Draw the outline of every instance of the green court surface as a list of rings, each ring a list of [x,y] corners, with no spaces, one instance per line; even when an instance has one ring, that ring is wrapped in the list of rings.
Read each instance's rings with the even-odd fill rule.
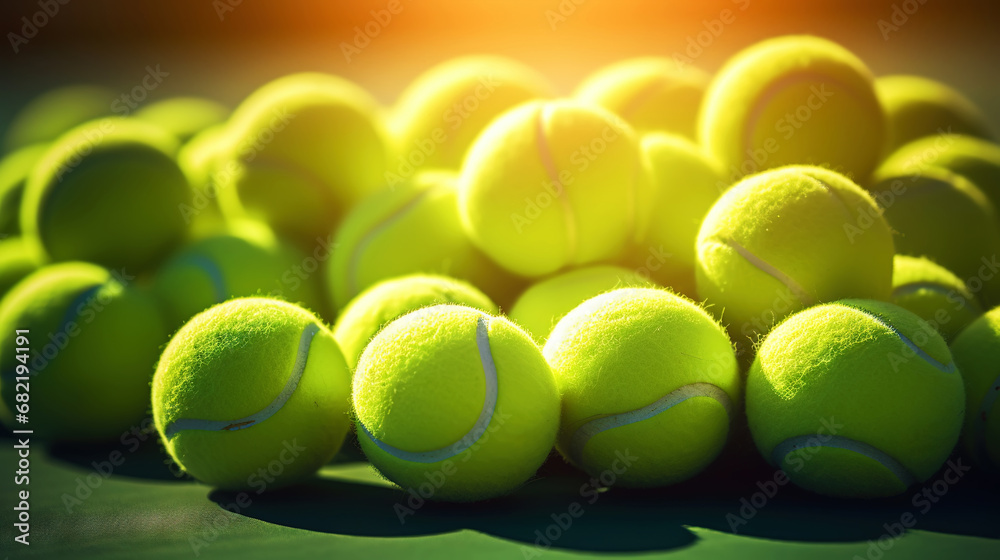
[[[509,497],[479,504],[419,503],[377,476],[349,440],[342,453],[315,478],[295,488],[248,494],[221,492],[173,474],[152,437],[141,446],[77,447],[34,445],[31,455],[30,480],[31,546],[12,543],[15,442],[8,436],[1,438],[0,463],[5,470],[2,494],[3,558],[153,559],[170,558],[455,558],[755,558],[866,559],[919,558],[1000,558],[1000,484],[973,469],[957,477],[946,470],[900,497],[886,500],[850,501],[817,497],[793,487],[768,484],[775,472],[746,458],[737,478],[720,465],[694,481],[668,489],[639,491],[613,487],[599,493],[555,456],[543,467],[537,478]],[[107,478],[108,458],[121,456]],[[897,538],[901,519],[912,526]]]

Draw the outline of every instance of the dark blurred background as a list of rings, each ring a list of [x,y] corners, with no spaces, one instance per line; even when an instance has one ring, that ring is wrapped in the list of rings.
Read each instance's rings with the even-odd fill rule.
[[[323,70],[355,79],[387,104],[422,70],[449,57],[473,53],[496,53],[520,59],[546,73],[566,94],[588,72],[617,59],[640,55],[681,55],[712,72],[734,52],[762,38],[789,33],[813,33],[839,41],[865,59],[876,74],[917,73],[948,82],[985,109],[994,128],[1000,130],[1000,98],[996,88],[1000,43],[995,2],[927,0],[825,0],[781,2],[776,0],[438,0],[363,0],[343,1],[183,0],[141,1],[87,0],[1,0],[0,26],[6,38],[0,54],[0,129],[16,110],[34,95],[55,86],[77,82],[99,83],[125,93],[140,82],[150,66],[169,74],[145,102],[185,93],[201,95],[233,104],[262,83],[277,76],[301,70]],[[374,36],[357,38],[356,28],[367,26]],[[344,44],[359,50],[345,57]],[[22,18],[45,24],[26,27]],[[373,9],[384,22],[376,24]]]

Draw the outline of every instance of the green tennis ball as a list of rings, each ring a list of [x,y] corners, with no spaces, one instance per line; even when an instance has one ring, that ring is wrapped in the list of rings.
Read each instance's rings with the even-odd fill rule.
[[[963,442],[966,453],[978,464],[996,472],[1000,467],[1000,411],[996,405],[1000,389],[1000,376],[996,367],[1000,360],[1000,306],[978,319],[962,332],[951,345],[951,351],[965,383],[966,403],[965,425],[963,432]]]
[[[268,223],[279,233],[311,248],[318,238],[325,239],[337,224],[341,216],[354,202],[383,186],[386,161],[386,136],[376,100],[356,84],[334,76],[316,73],[289,75],[269,83],[250,95],[234,112],[229,122],[229,142],[225,157],[218,164],[225,171],[218,186],[221,206],[226,215],[249,216]]]
[[[987,305],[1000,302],[1000,277],[996,273],[1000,264],[996,260],[1000,254],[1000,229],[995,208],[977,187],[962,177],[940,169],[931,168],[918,175],[884,175],[869,189],[885,211],[884,216],[895,233],[896,251],[901,254],[927,257],[956,274]]]
[[[38,438],[63,441],[115,441],[127,430],[140,424],[149,406],[149,381],[162,345],[168,337],[153,299],[129,285],[126,277],[117,276],[98,266],[86,263],[62,263],[45,267],[23,279],[0,302],[0,393],[2,397],[0,420],[10,429],[31,429]],[[26,412],[19,407],[17,383],[30,383],[30,406]],[[28,424],[15,423],[14,414],[27,414]],[[17,348],[31,348],[25,361]]]
[[[398,187],[373,194],[352,209],[335,233],[333,257],[327,263],[327,283],[334,304],[339,309],[367,288],[383,280],[399,276],[418,273],[441,274],[468,281],[497,300],[507,302],[520,283],[503,271],[475,246],[462,226],[458,210],[455,173],[444,171],[425,171]]]
[[[557,448],[571,463],[602,480],[610,471],[615,485],[631,487],[653,487],[677,483],[698,474],[718,456],[725,444],[742,399],[741,382],[735,355],[726,331],[701,307],[668,291],[645,288],[625,288],[598,295],[572,310],[555,326],[544,347],[544,355],[554,371],[562,402],[562,414]]]
[[[42,266],[43,259],[38,250],[36,245],[17,237],[0,240],[0,298],[21,280]]]
[[[719,71],[706,93],[699,120],[699,141],[719,159],[728,174],[735,178],[762,170],[790,164],[816,164],[834,168],[856,178],[866,177],[875,168],[883,147],[885,132],[884,118],[874,88],[872,74],[860,59],[838,44],[815,36],[795,35],[765,40],[738,53]]]
[[[190,228],[189,235],[190,239],[199,239],[219,234],[225,233],[233,222],[242,221],[248,219],[235,211],[228,219],[223,214],[220,204],[220,195],[217,186],[225,181],[227,169],[219,163],[227,150],[229,137],[226,126],[220,124],[204,129],[189,140],[178,151],[177,160],[193,189],[192,204],[183,208],[183,215]]]
[[[364,349],[372,338],[390,322],[412,311],[422,308],[442,304],[464,305],[491,314],[498,314],[498,308],[485,294],[466,282],[443,276],[418,274],[389,279],[371,286],[352,300],[341,312],[333,329],[333,334],[344,353],[349,367],[354,370]]]
[[[416,169],[431,168],[458,169],[467,150],[479,133],[497,116],[515,106],[534,99],[553,97],[552,87],[542,75],[519,62],[496,56],[469,56],[454,59],[438,65],[421,74],[401,95],[393,111],[391,126],[396,145],[394,158],[389,165],[389,171],[401,178],[408,178]]]
[[[939,332],[946,341],[951,341],[967,326],[984,313],[977,300],[961,280],[951,272],[928,259],[901,255],[896,255],[894,259],[892,303],[904,308],[925,320]]]
[[[500,496],[517,488],[533,476],[553,448],[559,421],[559,398],[549,366],[530,337],[510,321],[463,306],[439,305],[412,312],[388,324],[367,346],[358,363],[353,382],[353,398],[358,439],[368,459],[387,479],[424,498],[448,501],[474,501]]]
[[[26,187],[21,212],[21,225],[26,235],[39,241],[53,261],[83,260],[114,268],[124,267],[136,271],[150,267],[178,244],[186,233],[186,224],[180,208],[191,201],[192,193],[186,178],[174,159],[176,140],[152,125],[126,119],[105,119],[85,124],[69,132],[52,145],[35,167]]]
[[[645,271],[656,281],[681,293],[694,297],[695,287],[696,239],[703,220],[717,199],[730,186],[721,166],[697,145],[683,137],[652,132],[641,139],[643,178],[648,186],[640,190],[639,206],[642,210],[632,246],[628,253],[627,261],[638,269]]]
[[[313,474],[336,454],[349,428],[350,375],[341,352],[327,327],[314,315],[295,305],[263,297],[230,300],[196,316],[173,336],[163,353],[152,380],[152,405],[154,422],[168,453],[184,471],[204,483],[227,490],[254,489],[260,492],[295,482]]]
[[[273,240],[254,239],[244,235],[229,234],[210,237],[195,242],[176,253],[157,271],[152,288],[161,304],[171,330],[176,329],[197,314],[214,305],[233,298],[263,295],[281,298],[304,306],[318,313],[323,309],[319,275],[316,271],[312,274],[297,275],[291,268],[295,261],[302,261],[307,257],[293,246]]]
[[[515,108],[494,120],[475,141],[465,160],[459,182],[459,205],[463,223],[475,243],[495,261],[514,273],[531,277],[543,276],[564,268],[611,260],[619,257],[637,222],[640,166],[637,140],[631,127],[603,108],[565,101],[533,102]]]
[[[697,240],[698,257],[696,275],[698,294],[710,302],[733,333],[752,338],[769,330],[771,326],[789,314],[817,303],[852,297],[886,300],[891,294],[894,247],[889,227],[872,197],[845,176],[822,168],[807,166],[790,166],[748,177],[723,194],[706,216]]]
[[[21,203],[27,181],[35,164],[39,161],[48,148],[47,144],[36,144],[16,150],[0,160],[0,235],[17,235],[21,233],[20,219]]]
[[[764,457],[799,486],[826,495],[859,498],[883,497],[903,493],[910,485],[927,480],[941,467],[955,446],[961,430],[965,404],[962,377],[955,365],[946,343],[937,332],[917,316],[893,304],[866,300],[845,300],[813,307],[790,317],[771,332],[761,346],[747,377],[746,412],[753,440]]]
[[[693,140],[696,136],[697,115],[706,89],[710,81],[710,76],[702,70],[690,65],[682,65],[668,58],[654,57],[643,57],[618,62],[599,70],[584,80],[573,95],[578,99],[602,106],[622,117],[640,133],[659,131],[675,133]]]
[[[925,137],[906,144],[894,152],[881,164],[879,173],[882,169],[918,174],[929,168],[942,168],[969,179],[989,197],[995,208],[1000,208],[1000,145],[979,138],[955,134],[947,134]]]
[[[153,124],[172,134],[182,142],[186,142],[203,130],[223,123],[229,115],[229,109],[216,101],[197,97],[174,97],[151,103],[142,107],[133,114],[134,118]]]
[[[8,127],[4,141],[4,146],[7,151],[38,143],[49,143],[71,129],[88,121],[110,115],[113,104],[118,96],[110,90],[101,87],[89,85],[74,85],[51,90],[35,98],[18,111]]]
[[[580,304],[589,299],[602,293],[624,287],[654,287],[653,283],[631,270],[611,265],[597,265],[573,270],[540,281],[531,286],[520,295],[510,310],[508,317],[530,333],[539,345],[543,345],[549,334],[560,319]]]
[[[995,138],[987,126],[988,120],[979,108],[961,93],[947,85],[925,77],[906,75],[893,75],[878,78],[875,82],[875,89],[886,116],[887,128],[883,154],[887,154],[909,142],[922,137],[946,133],[964,134],[989,139]]]

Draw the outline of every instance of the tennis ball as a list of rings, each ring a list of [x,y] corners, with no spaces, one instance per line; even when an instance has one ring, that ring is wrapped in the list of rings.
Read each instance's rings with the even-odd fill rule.
[[[302,261],[305,257],[295,246],[275,240],[262,240],[236,234],[224,234],[210,237],[194,242],[176,253],[159,268],[154,279],[153,292],[159,300],[169,327],[174,330],[203,310],[232,298],[262,295],[281,298],[304,306],[318,313],[323,309],[319,275],[298,277],[289,269],[294,260]]]
[[[713,304],[733,332],[750,338],[766,332],[786,315],[821,302],[851,297],[887,300],[891,294],[894,247],[891,232],[874,200],[847,177],[822,168],[807,166],[789,166],[748,177],[723,194],[706,217],[697,238],[698,258],[696,272],[698,295]]]
[[[14,237],[0,240],[0,298],[21,280],[42,266],[43,260],[35,244],[27,242],[20,238]]]
[[[199,239],[227,232],[231,223],[247,220],[245,216],[235,211],[227,218],[223,214],[219,199],[218,185],[224,183],[227,176],[227,169],[220,166],[220,160],[224,155],[228,145],[229,136],[227,127],[221,124],[206,128],[187,141],[178,151],[177,160],[193,189],[192,203],[183,207],[182,213],[189,226],[189,238]]]
[[[986,124],[987,119],[980,109],[961,93],[947,85],[925,77],[906,75],[883,76],[875,80],[875,89],[886,116],[887,127],[883,153],[887,154],[913,140],[930,135],[948,133],[964,134],[989,139],[995,138]]]
[[[988,196],[995,208],[1000,208],[1000,145],[974,137],[955,134],[946,134],[924,137],[904,145],[887,157],[876,174],[885,170],[918,174],[929,168],[942,168],[969,179]]]
[[[327,265],[327,285],[336,308],[341,308],[364,290],[380,281],[399,276],[417,273],[441,274],[468,281],[497,300],[508,301],[519,283],[496,265],[471,242],[460,221],[454,172],[445,171],[426,171],[417,174],[412,180],[396,188],[375,193],[352,209],[334,235],[334,253]]]
[[[139,425],[149,407],[149,381],[162,345],[168,337],[153,299],[132,287],[125,277],[115,275],[93,264],[73,262],[42,267],[14,286],[0,302],[0,393],[2,397],[0,420],[10,429],[31,429],[38,438],[63,441],[114,441],[131,427]],[[23,411],[16,396],[24,390],[16,385],[23,382],[30,383],[30,409]],[[28,415],[28,424],[15,423],[15,413]],[[27,357],[16,349],[30,347]]]
[[[142,107],[133,114],[134,118],[153,124],[172,134],[182,142],[186,142],[205,129],[222,124],[228,116],[230,110],[216,101],[197,97],[174,97],[151,103]]]
[[[746,414],[753,439],[763,456],[799,486],[826,495],[856,498],[884,497],[903,493],[910,485],[927,480],[942,466],[954,447],[961,431],[965,400],[961,377],[946,343],[937,332],[917,316],[891,303],[849,299],[813,307],[789,317],[766,337],[749,372],[746,391]]]
[[[386,478],[423,498],[450,501],[475,501],[499,496],[514,490],[532,477],[552,449],[559,423],[559,398],[550,368],[529,335],[509,321],[471,308],[454,305],[438,305],[414,311],[388,324],[366,347],[358,363],[353,379],[353,401],[359,442],[368,459]]]
[[[996,276],[1000,255],[1000,230],[995,209],[983,193],[970,182],[962,177],[941,169],[929,168],[919,175],[897,175],[889,173],[877,177],[877,182],[869,189],[884,210],[884,216],[896,234],[896,251],[901,254],[927,257],[956,274],[987,305],[1000,303],[1000,276]]]
[[[416,169],[425,168],[458,169],[467,150],[479,133],[497,116],[515,106],[534,99],[552,97],[552,87],[542,75],[516,61],[496,56],[469,56],[454,59],[433,67],[418,77],[401,95],[393,111],[391,123],[396,155],[389,165],[389,171],[400,178],[408,178]]]
[[[723,449],[742,398],[740,378],[735,354],[725,330],[701,307],[664,289],[626,288],[601,294],[579,305],[560,320],[551,333],[542,352],[554,371],[563,406],[557,449],[575,465],[608,485],[605,475],[613,473],[613,484],[630,487],[653,487],[677,483],[698,474],[714,460]]]
[[[161,357],[152,380],[152,417],[168,453],[186,473],[207,484],[228,490],[253,488],[261,491],[286,485],[313,474],[333,457],[340,448],[349,427],[350,376],[342,354],[327,327],[316,316],[293,304],[265,298],[234,299],[198,314],[173,336]]]
[[[719,71],[706,92],[699,119],[699,138],[702,144],[719,159],[728,174],[735,178],[762,170],[790,164],[819,164],[836,169],[856,178],[867,177],[877,164],[884,142],[884,118],[874,88],[872,74],[860,59],[836,43],[815,36],[795,35],[775,38],[760,42],[738,53]]]
[[[487,127],[469,150],[459,180],[459,205],[463,223],[475,243],[495,261],[514,273],[537,278],[567,267],[611,260],[619,257],[636,224],[640,168],[638,144],[632,128],[606,109],[566,100],[527,103],[500,116]]]
[[[979,318],[961,333],[952,344],[951,351],[965,383],[966,405],[965,425],[962,438],[966,453],[978,464],[994,471],[1000,469],[1000,416],[996,404],[1000,389],[1000,379],[996,366],[1000,361],[1000,306]]]
[[[894,259],[893,280],[893,290],[891,302],[915,314],[926,321],[938,331],[946,341],[951,341],[960,332],[984,312],[974,296],[960,279],[951,272],[928,259],[901,255],[896,255]]]
[[[602,106],[623,118],[640,133],[659,131],[675,133],[693,140],[696,136],[697,117],[702,99],[710,81],[710,76],[702,70],[690,65],[683,65],[671,59],[659,57],[643,57],[618,62],[597,71],[582,82],[574,94],[575,98]]]
[[[48,146],[44,144],[35,144],[17,150],[4,157],[0,162],[0,235],[17,235],[21,233],[20,218],[20,209],[25,186],[33,168],[47,150]]]
[[[643,178],[648,186],[639,190],[641,197],[638,205],[642,210],[632,246],[628,252],[627,262],[639,269],[647,271],[651,277],[661,284],[672,288],[676,291],[693,297],[696,292],[695,285],[696,239],[703,220],[712,206],[729,184],[720,165],[697,145],[683,137],[652,132],[641,139]]]
[[[491,314],[498,313],[497,306],[483,293],[468,283],[444,276],[415,274],[382,281],[373,285],[352,300],[341,312],[333,329],[333,334],[344,353],[349,367],[354,370],[364,349],[372,338],[390,322],[412,311],[422,308],[442,304],[464,305]]]
[[[229,122],[229,142],[226,155],[219,160],[219,167],[227,170],[218,186],[221,207],[226,215],[247,215],[270,224],[277,232],[306,246],[314,244],[317,238],[325,238],[335,227],[343,213],[357,200],[383,186],[386,161],[385,133],[376,101],[356,84],[334,76],[314,73],[289,75],[269,83],[250,95],[234,112]]]
[[[88,121],[109,115],[117,96],[111,91],[102,87],[90,85],[73,85],[52,90],[36,97],[18,111],[8,127],[4,141],[4,147],[8,151],[38,143],[49,143],[71,129]]]
[[[21,225],[26,235],[38,240],[53,261],[83,260],[115,268],[123,267],[136,271],[151,266],[178,244],[185,234],[186,228],[180,207],[191,202],[192,191],[183,173],[175,161],[176,140],[152,125],[132,120],[105,119],[85,124],[69,132],[52,145],[35,167],[25,189],[21,212]]]
[[[538,282],[531,286],[520,295],[510,310],[508,317],[530,333],[539,345],[543,345],[552,329],[560,319],[584,301],[602,293],[624,287],[654,287],[653,283],[630,270],[618,266],[606,265],[597,265],[568,271]]]

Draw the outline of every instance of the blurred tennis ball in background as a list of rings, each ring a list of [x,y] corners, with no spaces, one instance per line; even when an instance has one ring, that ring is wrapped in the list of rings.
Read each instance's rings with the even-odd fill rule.
[[[617,114],[628,122],[639,134],[658,131],[679,134],[693,140],[696,136],[697,117],[702,100],[711,78],[705,71],[690,65],[682,65],[672,59],[659,57],[642,57],[618,62],[601,69],[585,79],[577,88],[574,97],[581,100],[599,105]]]
[[[416,78],[400,96],[394,108],[391,123],[396,153],[389,165],[389,174],[405,180],[416,170],[423,168],[458,169],[469,147],[481,131],[498,115],[515,106],[534,99],[553,97],[553,88],[542,75],[519,62],[496,56],[468,56],[447,61],[428,70]]]
[[[227,168],[219,163],[228,147],[229,138],[228,129],[223,123],[204,129],[181,146],[177,156],[178,163],[186,175],[193,190],[193,198],[190,207],[185,208],[184,216],[190,227],[189,235],[193,240],[225,232],[230,222],[246,219],[234,208],[228,219],[224,216],[220,205],[218,185],[225,183]],[[235,168],[235,162],[228,162]]]
[[[200,132],[210,127],[224,123],[229,113],[229,109],[223,105],[215,101],[198,97],[175,97],[147,104],[133,114],[134,118],[156,125],[175,136],[182,142],[186,142]]]
[[[887,125],[885,144],[883,152],[887,154],[909,142],[925,136],[948,133],[962,134],[988,139],[995,138],[986,123],[987,119],[980,109],[962,94],[950,86],[925,77],[908,75],[893,75],[878,78],[875,82],[876,93],[885,112]]]
[[[983,312],[976,298],[959,278],[949,271],[928,259],[901,255],[896,255],[894,261],[892,302],[915,314],[926,321],[936,329],[946,341],[950,341]]]
[[[44,262],[35,244],[26,242],[18,237],[11,237],[0,240],[0,298],[9,290],[22,279],[38,269]]]
[[[1000,360],[1000,306],[979,318],[961,333],[952,344],[951,349],[964,381],[967,400],[963,439],[965,450],[973,459],[975,463],[996,473],[1000,468],[1000,410],[996,404],[1000,391],[1000,376],[996,367]]]
[[[954,448],[961,430],[965,405],[963,381],[945,341],[935,330],[914,314],[889,303],[861,300],[845,300],[810,308],[786,319],[765,338],[747,378],[746,411],[751,432],[759,450],[775,468],[781,468],[795,484],[815,492],[833,496],[863,498],[890,496],[903,493],[910,485],[927,480],[940,468]]]
[[[26,236],[38,240],[52,261],[83,260],[114,268],[125,267],[134,272],[152,266],[178,244],[187,232],[181,209],[182,205],[191,203],[192,193],[186,178],[174,158],[177,148],[176,140],[155,126],[133,120],[110,118],[84,124],[69,132],[53,144],[34,168],[24,194],[21,212],[21,226]]]
[[[327,327],[316,316],[292,304],[265,298],[247,298],[228,301],[197,315],[172,337],[161,357],[152,382],[152,408],[155,425],[169,454],[185,472],[205,483],[227,490],[252,488],[258,491],[280,487],[310,476],[330,460],[340,448],[349,428],[350,376],[342,354]]]
[[[610,470],[615,474],[615,484],[630,487],[653,487],[677,483],[698,474],[721,453],[742,402],[741,382],[735,354],[726,332],[705,310],[688,300],[661,289],[629,288],[607,292],[586,301],[565,315],[551,332],[543,352],[553,370],[562,400],[562,414],[557,449],[572,463],[595,478]]]
[[[652,287],[656,284],[628,269],[610,265],[598,265],[568,271],[537,282],[524,291],[515,302],[508,315],[510,319],[529,332],[539,345],[543,345],[552,329],[562,317],[583,302],[602,293],[620,288],[631,287]]]
[[[21,232],[20,219],[20,208],[26,184],[34,166],[41,158],[48,149],[48,144],[34,144],[14,151],[4,157],[0,162],[0,235],[16,235]]]
[[[560,269],[619,258],[636,227],[641,173],[637,137],[629,125],[605,109],[575,101],[563,101],[533,102],[517,107],[494,120],[475,141],[464,162],[458,185],[460,210],[463,223],[474,242],[495,261],[514,273],[530,277],[544,276]]]
[[[62,441],[115,441],[129,428],[140,424],[149,406],[149,381],[162,345],[168,337],[153,300],[127,283],[127,279],[113,276],[106,270],[90,263],[63,263],[45,267],[23,279],[0,302],[0,371],[4,372],[0,385],[3,403],[0,407],[0,418],[11,430],[16,428],[15,376],[20,374],[17,366],[26,365],[30,377],[30,427],[39,438]],[[31,348],[30,360],[25,365],[18,359],[14,349],[26,346]],[[17,330],[27,330],[28,343],[16,342]]]
[[[816,36],[792,35],[762,41],[736,54],[716,75],[706,93],[699,120],[699,140],[722,164],[727,175],[736,178],[762,170],[790,164],[815,164],[833,168],[859,180],[867,177],[879,160],[885,137],[884,115],[875,93],[873,75],[860,59],[838,44]]]
[[[69,130],[88,121],[111,114],[112,103],[117,99],[116,94],[106,88],[90,85],[74,85],[51,90],[36,97],[19,110],[6,130],[4,144],[6,150],[12,150],[33,144],[52,142]]]
[[[369,341],[388,324],[395,319],[415,310],[435,305],[446,304],[464,305],[492,315],[498,313],[497,307],[485,294],[466,282],[444,276],[419,274],[398,277],[380,282],[368,288],[352,300],[341,312],[333,329],[333,334],[344,353],[349,367],[353,370]]]
[[[336,308],[341,308],[365,289],[380,281],[402,275],[417,273],[443,274],[468,281],[498,301],[505,303],[514,297],[520,282],[510,274],[502,270],[474,245],[461,224],[457,202],[456,175],[448,171],[424,171],[402,185],[374,194],[353,208],[336,231],[333,257],[327,264],[327,286]]]
[[[218,185],[221,207],[227,215],[241,216],[245,213],[269,224],[279,233],[307,247],[313,246],[318,238],[325,239],[353,203],[383,186],[386,161],[386,136],[378,104],[364,89],[342,78],[318,73],[304,73],[283,77],[264,85],[240,104],[229,121],[230,145],[218,165],[235,168],[236,173],[227,173],[223,184]]]

